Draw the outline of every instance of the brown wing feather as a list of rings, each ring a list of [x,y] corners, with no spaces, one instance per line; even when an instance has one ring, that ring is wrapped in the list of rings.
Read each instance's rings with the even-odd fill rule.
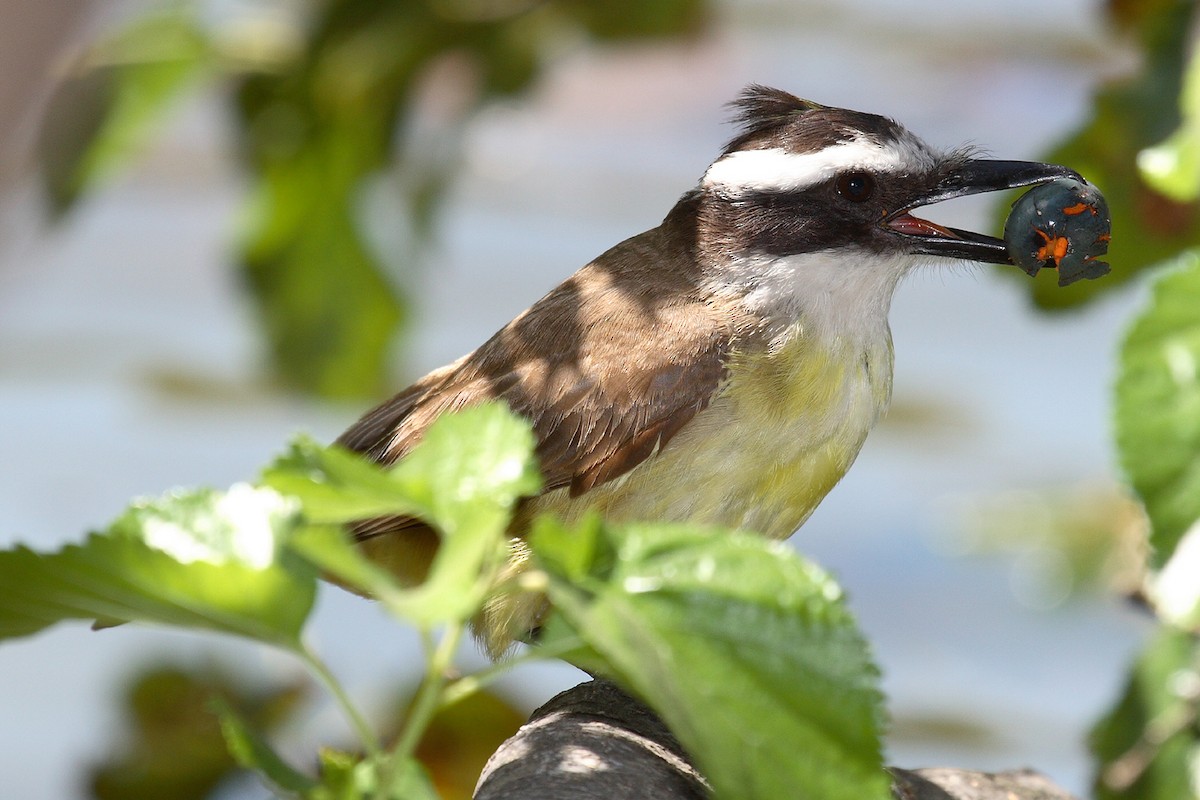
[[[573,498],[628,472],[662,448],[711,400],[722,382],[736,314],[688,286],[694,266],[689,256],[689,231],[678,224],[680,216],[673,212],[662,226],[618,245],[533,305],[473,353],[429,375],[365,415],[339,438],[339,443],[387,465],[404,457],[441,413],[498,398],[533,423],[545,492],[566,488]],[[392,517],[364,521],[356,527],[356,537],[363,541],[389,533],[428,530],[418,519]]]
[[[534,359],[497,378],[483,378],[488,363],[498,359],[483,351],[456,365],[449,377],[435,373],[365,415],[338,440],[340,444],[388,465],[404,457],[438,416],[450,410],[499,398],[533,423],[545,492],[567,487],[575,497],[632,469],[662,447],[711,400],[724,375],[725,342],[711,335],[685,352],[686,363],[674,363],[667,357],[628,359],[604,369],[570,360],[565,349],[561,360]],[[386,525],[364,522],[358,529],[363,537],[381,533]],[[556,376],[548,387],[545,372]],[[605,335],[600,324],[593,335]]]

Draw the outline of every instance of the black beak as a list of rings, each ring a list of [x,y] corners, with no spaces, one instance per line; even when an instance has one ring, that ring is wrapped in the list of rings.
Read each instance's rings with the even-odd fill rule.
[[[911,200],[907,206],[888,215],[883,222],[887,229],[904,237],[909,252],[999,264],[1012,264],[1004,240],[988,235],[946,227],[912,216],[908,213],[911,209],[962,196],[1046,183],[1061,178],[1083,179],[1075,171],[1063,166],[1034,162],[971,159],[965,161],[947,173],[932,187]]]

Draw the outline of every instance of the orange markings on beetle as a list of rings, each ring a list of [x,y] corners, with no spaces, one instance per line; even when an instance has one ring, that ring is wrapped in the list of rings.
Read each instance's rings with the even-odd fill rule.
[[[1051,261],[1057,266],[1066,255],[1070,244],[1069,239],[1065,237],[1052,236],[1040,229],[1034,228],[1035,233],[1042,237],[1043,243],[1037,250],[1037,258],[1042,261]]]

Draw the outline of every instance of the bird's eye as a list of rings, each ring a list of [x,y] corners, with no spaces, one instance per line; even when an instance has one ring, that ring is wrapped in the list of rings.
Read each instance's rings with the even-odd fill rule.
[[[842,173],[836,180],[836,189],[839,195],[853,202],[863,202],[869,199],[874,192],[875,184],[873,177],[868,173],[860,171]]]

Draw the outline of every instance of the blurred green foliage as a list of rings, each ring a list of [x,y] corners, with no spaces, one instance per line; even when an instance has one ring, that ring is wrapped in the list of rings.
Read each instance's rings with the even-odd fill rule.
[[[1109,86],[1096,99],[1096,117],[1082,133],[1055,152],[1104,189],[1113,212],[1112,275],[1126,278],[1152,265],[1156,269],[1149,301],[1134,321],[1122,343],[1114,395],[1116,444],[1122,465],[1149,519],[1149,559],[1138,596],[1154,615],[1158,629],[1134,665],[1121,698],[1093,729],[1092,747],[1097,759],[1095,789],[1098,800],[1175,800],[1200,797],[1200,545],[1200,279],[1200,58],[1190,53],[1196,4],[1169,0],[1144,3],[1116,2],[1111,7],[1115,19],[1138,36],[1145,61],[1139,78]],[[1077,302],[1104,288],[1099,283],[1065,302]],[[1040,303],[1050,296],[1034,290]]]
[[[1059,486],[1033,490],[1008,490],[968,499],[956,505],[954,538],[946,544],[967,555],[1004,555],[1011,563],[1011,580],[1018,597],[1027,604],[1039,608],[1052,608],[1084,594],[1127,592],[1141,584],[1146,554],[1146,523],[1144,510],[1126,486],[1108,484]]]
[[[1182,203],[1186,203],[1200,196],[1200,63],[1193,59],[1186,76],[1179,103],[1182,116],[1180,127],[1161,143],[1142,151],[1137,158],[1143,178],[1157,191]]]
[[[1197,796],[1196,776],[1197,760],[1200,756],[1200,725],[1197,715],[1200,704],[1200,643],[1192,633],[1163,628],[1152,638],[1137,661],[1117,704],[1094,728],[1091,737],[1091,746],[1101,765],[1096,781],[1096,800],[1186,800]]]
[[[456,133],[474,112],[495,99],[520,94],[535,85],[557,43],[678,37],[697,32],[707,20],[706,0],[626,0],[604,3],[574,0],[278,0],[273,13],[250,23],[237,19],[202,23],[197,3],[173,2],[96,45],[59,88],[41,129],[38,160],[53,210],[61,215],[136,153],[175,99],[204,78],[229,89],[240,158],[250,186],[249,210],[242,224],[237,259],[260,313],[275,373],[290,387],[332,398],[376,396],[388,389],[391,346],[405,318],[404,287],[457,165]],[[380,252],[364,227],[370,187],[390,187],[407,218],[394,220],[406,240],[403,252]],[[451,95],[452,116],[432,138],[411,135],[424,112],[420,97],[438,66],[452,59],[462,68],[458,85],[434,87]]]
[[[208,37],[187,15],[164,13],[137,19],[133,24],[93,48],[84,58],[73,76],[61,84],[46,108],[38,141],[38,162],[52,212],[58,217],[67,212],[87,191],[103,181],[143,147],[162,114],[176,96],[198,82],[214,55]]]
[[[1200,797],[1200,553],[1200,331],[1200,251],[1192,250],[1181,255],[1156,279],[1151,301],[1130,329],[1122,348],[1116,392],[1116,439],[1122,463],[1150,519],[1149,540],[1150,562],[1140,595],[1154,613],[1160,628],[1134,666],[1122,698],[1093,731],[1093,748],[1098,760],[1096,787],[1098,800],[1170,800]]]
[[[252,690],[224,668],[159,666],[143,670],[132,679],[123,704],[128,729],[110,755],[92,768],[89,781],[92,795],[100,800],[203,800],[238,769],[210,705],[217,699],[238,711],[255,726],[266,731],[276,731],[295,711],[307,692],[302,685],[284,685]]]
[[[1123,466],[1144,503],[1151,522],[1151,563],[1160,569],[1174,553],[1181,539],[1200,517],[1200,299],[1200,254],[1193,251],[1181,255],[1155,283],[1150,305],[1130,329],[1123,344],[1116,393],[1116,435]]]

